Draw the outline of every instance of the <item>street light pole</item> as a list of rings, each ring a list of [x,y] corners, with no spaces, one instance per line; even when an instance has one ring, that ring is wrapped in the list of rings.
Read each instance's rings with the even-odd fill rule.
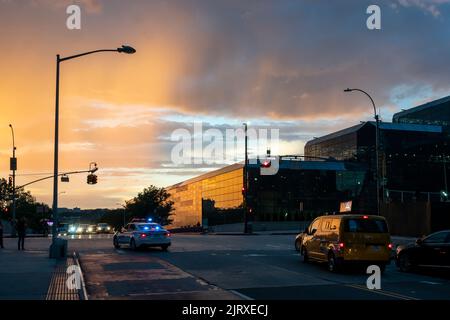
[[[56,82],[55,105],[55,125],[54,148],[54,165],[53,188],[53,194],[52,213],[53,217],[52,232],[52,244],[54,244],[57,236],[57,228],[59,220],[58,211],[58,163],[59,141],[59,88],[60,68],[60,64],[61,60],[59,54],[57,54],[56,59]]]
[[[361,89],[355,88],[352,89],[348,88],[343,91],[346,92],[358,91],[366,95],[370,100],[372,104],[374,113],[374,117],[376,124],[375,144],[376,170],[376,187],[377,215],[380,215],[380,172],[379,166],[380,168],[379,161],[379,116],[377,112],[375,103],[371,96],[365,91]]]
[[[15,152],[16,152],[15,139],[14,130],[12,124],[8,124],[11,129],[13,146],[13,156],[10,162],[10,168],[13,172],[12,177],[13,198],[12,209],[12,217],[14,221],[16,218],[16,193],[15,182],[17,166],[17,162]]]
[[[244,216],[244,232],[245,234],[249,233],[248,226],[248,207],[247,203],[248,183],[248,135],[247,133],[248,127],[247,123],[244,123],[245,143],[245,158],[243,174],[244,196],[243,202]]]
[[[122,47],[115,49],[103,49],[91,51],[83,53],[62,58],[57,53],[56,60],[56,79],[55,112],[55,130],[54,153],[54,165],[53,188],[53,202],[52,207],[53,215],[52,238],[52,244],[54,244],[57,237],[57,226],[59,221],[58,210],[58,167],[59,123],[59,90],[60,68],[60,63],[64,61],[95,53],[104,52],[115,52],[131,54],[135,53],[137,51],[135,49],[129,46],[122,45]]]

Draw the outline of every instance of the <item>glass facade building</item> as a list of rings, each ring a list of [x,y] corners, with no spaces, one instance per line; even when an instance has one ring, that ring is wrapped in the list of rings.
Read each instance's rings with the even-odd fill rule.
[[[253,221],[287,221],[308,220],[325,212],[338,212],[340,202],[359,198],[364,186],[367,182],[366,168],[359,164],[347,163],[339,161],[303,161],[299,158],[293,157],[280,157],[278,173],[271,175],[261,175],[261,163],[248,164],[248,172],[247,209],[249,213],[249,219]],[[243,192],[244,178],[243,164],[234,164],[183,182],[167,188],[175,207],[173,226],[178,227],[192,226],[197,224],[206,225],[215,225],[242,222],[244,218],[244,197]]]
[[[446,177],[450,177],[447,163],[450,159],[450,139],[449,128],[439,125],[404,123],[400,122],[392,123],[381,122],[379,126],[380,130],[380,148],[379,155],[381,190],[381,200],[385,202],[414,200],[441,201],[440,192],[448,189]],[[368,189],[361,194],[365,197],[365,209],[374,208],[376,204],[376,176],[375,139],[376,129],[375,122],[366,122],[341,131],[309,141],[305,147],[305,156],[311,158],[319,156],[366,164],[369,171]]]
[[[393,123],[421,124],[430,125],[450,126],[450,96],[448,96],[443,98],[429,102],[407,110],[394,114],[393,119]]]
[[[225,211],[242,213],[243,195],[242,196],[243,176],[243,166],[239,164],[235,164],[185,181],[167,188],[171,196],[171,200],[174,201],[174,207],[173,226],[177,227],[192,226],[199,224],[203,224],[209,213],[212,216],[215,211]],[[232,217],[226,216],[220,220],[227,222],[233,221]],[[238,221],[242,216],[240,213]],[[239,214],[234,213],[235,216]]]

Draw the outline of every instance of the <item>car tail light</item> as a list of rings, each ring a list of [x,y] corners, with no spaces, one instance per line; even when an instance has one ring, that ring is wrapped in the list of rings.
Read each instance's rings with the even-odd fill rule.
[[[170,237],[171,235],[168,231],[165,235],[166,237]]]
[[[389,249],[392,249],[393,248],[393,244],[391,243],[389,243],[388,246]]]
[[[365,216],[364,214],[363,219],[368,219],[369,218],[366,214]]]
[[[340,242],[338,246],[339,251],[340,250],[343,250],[345,246],[343,242]]]
[[[141,238],[146,238],[147,236],[147,235],[143,233],[143,234],[140,235]]]

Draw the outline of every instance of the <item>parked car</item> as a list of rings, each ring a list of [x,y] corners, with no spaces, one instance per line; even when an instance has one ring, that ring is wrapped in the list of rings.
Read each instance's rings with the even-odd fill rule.
[[[412,271],[417,268],[421,268],[425,267],[432,268],[448,268],[450,272],[450,230],[445,230],[437,232],[416,240],[416,242],[411,244],[398,246],[396,250],[396,263],[400,271],[407,272]]]
[[[390,257],[392,249],[387,223],[384,217],[371,215],[337,215],[333,216],[322,216],[315,219],[305,231],[302,240],[300,249],[304,262],[312,260],[323,262],[327,262],[329,271],[336,271],[346,264],[360,264],[367,265],[374,264],[379,266],[382,272],[385,270],[386,265],[390,263]]]
[[[166,251],[171,244],[170,232],[166,230],[160,225],[156,223],[130,223],[115,234],[113,237],[113,244],[115,248],[120,248],[121,245],[126,245],[135,250],[140,247],[161,247],[163,251]]]
[[[98,223],[96,227],[96,232],[99,233],[111,233],[113,231],[110,225],[106,223]]]

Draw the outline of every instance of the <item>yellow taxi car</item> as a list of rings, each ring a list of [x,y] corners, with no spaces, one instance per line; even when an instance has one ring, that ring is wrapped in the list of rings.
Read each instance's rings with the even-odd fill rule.
[[[304,232],[301,245],[301,254],[305,263],[311,260],[324,262],[328,262],[328,269],[332,272],[336,271],[345,264],[352,263],[356,263],[368,265],[373,264],[378,265],[383,273],[386,265],[390,263],[390,259],[392,250],[392,246],[387,224],[385,217],[370,215],[348,215],[341,215],[321,216],[315,219]]]

